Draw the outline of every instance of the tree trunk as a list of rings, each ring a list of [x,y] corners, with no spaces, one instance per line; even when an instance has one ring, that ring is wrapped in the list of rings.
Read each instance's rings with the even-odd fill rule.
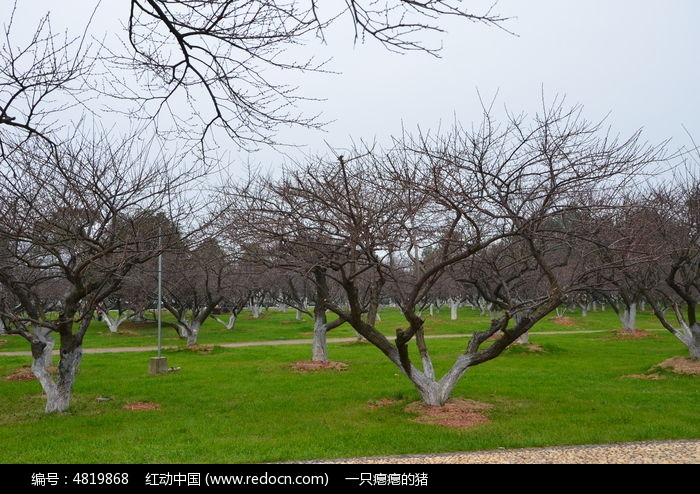
[[[516,339],[515,342],[517,344],[521,344],[526,345],[524,344],[529,344],[529,332],[525,332]]]
[[[438,381],[415,368],[413,368],[410,376],[408,376],[420,394],[422,401],[431,406],[443,406],[449,399],[454,388],[464,374],[468,369],[472,360],[471,356],[465,355],[460,355],[451,369]]]
[[[190,346],[195,345],[197,342],[198,334],[202,323],[198,320],[194,320],[188,325],[187,338],[187,345]]]
[[[43,344],[41,357],[40,358],[43,366],[46,370],[53,365],[53,351],[55,344],[55,340],[52,335],[50,329],[43,327],[36,327],[34,333]]]
[[[324,320],[326,317],[321,317],[317,314],[315,318],[312,347],[312,360],[319,362],[328,362],[327,337],[327,326]]]
[[[235,314],[231,313],[230,312],[230,316],[227,322],[217,316],[212,316],[214,320],[215,320],[221,324],[228,330],[233,330],[234,328],[237,316]]]
[[[457,320],[458,316],[458,302],[454,301],[455,300],[450,300],[451,320]]]
[[[689,326],[686,324],[682,324],[681,331],[674,331],[673,334],[688,348],[690,359],[696,361],[700,360],[700,323],[696,323]]]
[[[692,360],[696,361],[700,360],[700,324],[696,324],[691,327],[692,337],[689,342],[687,346],[689,351],[690,357]]]
[[[301,321],[303,318],[303,314],[301,310],[297,309],[296,312],[295,318],[297,321]]]
[[[526,331],[515,340],[514,343],[519,344],[525,345],[529,343],[529,331]],[[518,326],[521,322],[523,315],[521,312],[517,312],[514,317],[517,326]]]
[[[690,328],[691,337],[688,346],[690,357],[692,360],[696,361],[700,360],[700,323],[694,323]]]
[[[45,364],[47,347],[45,343],[32,344],[32,371],[42,386],[47,398],[45,413],[63,412],[68,410],[78,367],[82,358],[82,345],[74,342],[73,338],[69,338],[67,342],[62,339],[57,379],[54,380]]]
[[[630,303],[629,307],[625,307],[622,313],[619,317],[623,325],[623,329],[626,331],[633,332],[636,328],[636,323],[637,303]]]
[[[252,304],[251,307],[252,318],[254,319],[258,319],[260,316],[261,307],[260,306],[256,304]]]
[[[580,305],[581,311],[581,316],[583,317],[587,317],[587,304],[582,304]]]
[[[592,311],[595,312],[598,310],[597,306],[597,302],[594,300],[592,303]]]
[[[122,313],[118,313],[116,317],[112,318],[109,311],[99,312],[102,316],[103,321],[107,324],[110,333],[117,333],[121,324],[126,321],[129,317]]]
[[[432,302],[429,306],[429,314],[430,316],[434,316],[434,305]]]

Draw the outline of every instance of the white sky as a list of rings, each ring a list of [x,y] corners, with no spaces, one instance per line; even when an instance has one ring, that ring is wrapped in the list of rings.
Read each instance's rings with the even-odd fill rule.
[[[439,60],[419,52],[400,55],[387,51],[372,40],[354,46],[347,19],[327,34],[327,46],[309,45],[306,49],[322,58],[335,57],[329,68],[343,73],[339,75],[292,75],[288,83],[301,85],[301,94],[325,99],[322,103],[309,103],[301,109],[311,113],[322,111],[325,120],[333,120],[324,133],[300,129],[281,132],[280,139],[303,146],[289,155],[299,157],[306,153],[327,153],[326,141],[337,150],[349,145],[350,139],[385,142],[390,135],[400,134],[402,126],[411,131],[419,126],[425,130],[452,123],[455,117],[466,126],[481,117],[477,91],[488,101],[498,92],[497,106],[516,112],[535,112],[540,105],[542,91],[549,102],[555,95],[564,96],[569,104],[581,103],[587,118],[598,121],[609,113],[607,124],[624,135],[643,127],[645,138],[653,143],[672,138],[673,147],[690,143],[683,126],[700,142],[700,3],[696,0],[530,0],[499,0],[495,11],[514,18],[504,25],[518,35],[514,36],[496,28],[465,22],[450,22],[442,39],[445,47]],[[60,1],[20,0],[21,21],[33,27],[37,19],[50,7],[55,28],[63,23],[81,26],[95,2],[91,0]],[[95,27],[118,29],[117,18],[127,15],[128,3],[103,0],[101,17]],[[232,158],[274,167],[289,159],[271,149],[247,156],[232,147]],[[2,20],[12,2],[3,0],[0,15]],[[491,3],[476,1],[475,6],[487,6]]]

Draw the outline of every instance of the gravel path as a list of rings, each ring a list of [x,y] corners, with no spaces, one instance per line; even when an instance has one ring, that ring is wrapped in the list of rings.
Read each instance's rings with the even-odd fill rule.
[[[656,441],[574,446],[518,449],[424,455],[410,455],[355,458],[315,461],[309,463],[354,464],[700,464],[700,440],[681,440],[677,441]]]

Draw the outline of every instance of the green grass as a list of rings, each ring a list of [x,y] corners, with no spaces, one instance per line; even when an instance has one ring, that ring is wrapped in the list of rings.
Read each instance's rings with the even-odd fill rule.
[[[624,376],[643,373],[668,357],[685,354],[685,348],[669,334],[656,331],[646,338],[626,339],[611,332],[590,334],[532,334],[531,341],[545,348],[541,354],[509,349],[499,358],[469,370],[452,394],[492,404],[490,422],[463,431],[413,422],[414,416],[403,409],[419,397],[410,383],[370,344],[330,344],[330,358],[350,364],[348,371],[293,372],[288,364],[309,358],[309,345],[219,348],[208,354],[185,350],[165,351],[170,366],[182,367],[180,371],[158,376],[147,375],[149,353],[86,354],[81,364],[70,413],[43,415],[44,401],[37,381],[7,381],[3,378],[19,366],[30,363],[27,357],[1,357],[0,367],[0,463],[256,463],[376,455],[459,451],[665,439],[700,439],[698,377],[667,374],[661,380],[633,379]],[[443,372],[465,345],[466,337],[431,341],[431,350],[439,371]],[[160,411],[128,411],[121,408],[127,403],[140,401],[159,403]],[[372,409],[367,403],[384,398],[399,399],[394,405]],[[112,397],[111,401],[97,402],[99,396]]]
[[[295,311],[291,309],[284,313],[272,308],[263,312],[258,319],[253,319],[250,312],[246,311],[241,314],[233,331],[226,330],[222,325],[210,318],[202,326],[198,340],[199,344],[216,344],[232,342],[265,341],[299,339],[308,339],[312,337],[313,321],[306,314],[300,322],[295,319]],[[119,333],[110,333],[104,322],[94,320],[84,340],[84,348],[103,348],[153,346],[157,344],[157,325],[153,322],[138,324],[128,322],[123,324]],[[489,315],[481,316],[478,310],[467,308],[460,308],[457,320],[451,321],[449,307],[444,307],[432,316],[425,310],[423,315],[427,334],[466,334],[489,328]],[[578,311],[565,313],[568,324],[557,323],[553,315],[542,320],[531,331],[609,330],[620,328],[620,324],[614,313],[609,309],[604,312],[590,312],[584,319]],[[376,327],[386,335],[395,335],[396,328],[405,327],[406,323],[397,309],[386,309],[381,312],[382,319]],[[0,335],[0,351],[28,351],[29,347],[25,339],[15,335]],[[163,324],[162,331],[162,345],[167,346],[184,346],[186,342],[178,336],[173,328]],[[638,313],[638,327],[643,330],[662,328],[651,312],[647,311]],[[347,324],[330,332],[328,337],[352,337],[356,334]],[[172,316],[164,312],[163,322],[173,321]]]

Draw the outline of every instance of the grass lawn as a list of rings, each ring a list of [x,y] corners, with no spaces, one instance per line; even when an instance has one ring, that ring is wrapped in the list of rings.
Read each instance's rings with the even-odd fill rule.
[[[698,377],[661,373],[658,380],[625,377],[642,373],[671,356],[686,355],[686,349],[667,332],[654,332],[643,338],[622,338],[611,332],[588,334],[533,334],[530,339],[546,351],[534,353],[511,349],[495,360],[469,370],[452,395],[492,404],[488,422],[463,431],[415,422],[415,415],[403,409],[419,397],[411,385],[376,348],[364,343],[330,344],[330,358],[349,364],[348,371],[292,372],[289,363],[310,358],[309,345],[217,348],[208,353],[180,349],[165,351],[170,366],[182,367],[180,371],[158,376],[147,375],[150,353],[86,354],[80,366],[70,413],[44,415],[44,401],[37,381],[7,381],[4,377],[29,361],[28,357],[1,357],[0,367],[0,463],[257,463],[377,455],[459,451],[665,439],[699,439],[700,435]],[[439,372],[443,372],[466,343],[466,338],[434,340],[429,344]],[[159,405],[160,410],[124,410],[124,404],[147,401]],[[387,398],[399,400],[388,406],[371,408],[370,403]],[[287,325],[278,331],[290,337],[300,331]],[[110,397],[110,401],[97,401],[97,397]]]
[[[302,320],[296,320],[294,309],[282,312],[272,308],[263,312],[258,319],[253,319],[249,311],[245,311],[239,316],[234,330],[230,331],[214,320],[208,319],[202,326],[198,340],[199,344],[214,344],[234,342],[311,339],[313,327],[312,319],[305,315]],[[118,333],[110,333],[105,323],[94,320],[84,340],[84,348],[102,348],[152,346],[157,344],[157,325],[153,322],[138,324],[128,322],[123,324]],[[450,320],[450,307],[444,307],[430,316],[426,310],[423,315],[427,334],[469,334],[475,331],[487,329],[489,325],[488,314],[483,316],[476,310],[466,307],[460,308],[457,321]],[[608,330],[620,328],[621,324],[612,310],[589,312],[585,318],[577,311],[567,312],[563,321],[556,318],[553,314],[539,322],[532,331]],[[381,321],[376,325],[379,330],[388,335],[395,335],[396,328],[405,327],[406,323],[397,309],[386,309],[381,312]],[[20,336],[0,335],[0,351],[28,351],[30,345]],[[162,345],[167,346],[185,346],[185,340],[180,339],[173,328],[163,324],[162,331]],[[638,328],[643,330],[661,328],[660,324],[650,311],[638,313]],[[329,337],[352,337],[356,334],[347,324],[329,332]],[[163,321],[173,321],[172,316],[164,312]]]

